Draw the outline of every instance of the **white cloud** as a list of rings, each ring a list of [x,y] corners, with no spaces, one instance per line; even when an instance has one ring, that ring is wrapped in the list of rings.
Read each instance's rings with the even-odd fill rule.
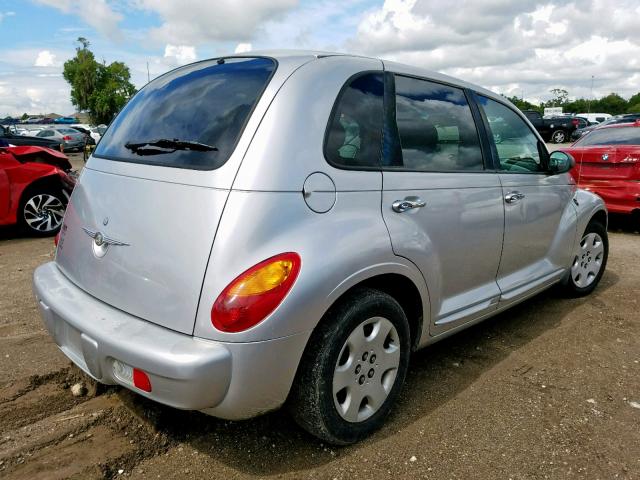
[[[150,37],[158,42],[176,42],[195,45],[207,42],[220,41],[246,41],[255,37],[256,32],[266,20],[276,18],[297,5],[297,0],[244,0],[240,2],[236,0],[191,0],[186,8],[183,2],[160,0],[135,0],[135,5],[139,8],[155,13],[162,19],[162,24],[157,28],[151,29]]]
[[[252,49],[252,44],[250,43],[239,43],[236,47],[234,51],[234,53],[243,53],[250,52]]]
[[[39,52],[37,56],[35,61],[34,66],[39,67],[50,67],[54,66],[56,56],[48,50],[44,50]]]
[[[112,40],[121,40],[122,34],[119,28],[119,24],[123,17],[120,13],[115,12],[107,2],[106,0],[92,0],[88,2],[85,0],[33,0],[37,3],[57,9],[67,14],[74,14],[78,16],[85,22],[96,30]]]
[[[173,62],[177,65],[183,65],[195,61],[197,58],[196,50],[194,46],[186,45],[177,45],[167,44],[165,47],[164,58],[168,59]]]
[[[566,88],[572,96],[586,97],[590,95],[591,75],[595,78],[594,97],[616,92],[628,96],[639,91],[640,86],[630,80],[637,79],[640,68],[640,33],[636,20],[640,15],[640,4],[635,0],[548,0],[543,3],[533,0],[458,0],[453,8],[442,8],[441,0],[386,0],[382,6],[371,11],[360,22],[355,33],[347,44],[350,50],[444,72],[509,95],[516,94],[531,99],[547,99],[551,88]]]

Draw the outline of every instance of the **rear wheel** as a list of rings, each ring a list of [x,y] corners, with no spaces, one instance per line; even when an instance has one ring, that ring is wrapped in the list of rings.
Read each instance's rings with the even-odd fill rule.
[[[20,223],[25,231],[31,234],[39,236],[45,236],[52,235],[58,232],[61,227],[67,201],[66,197],[61,190],[40,190],[34,189],[27,192],[21,203],[18,214]]]
[[[380,427],[396,399],[404,380],[408,364],[410,345],[408,321],[400,305],[390,296],[377,290],[361,289],[332,308],[314,333],[303,356],[289,401],[289,406],[296,421],[310,433],[332,444],[343,445],[353,443],[367,436]]]
[[[567,138],[567,134],[565,131],[561,130],[557,130],[552,133],[552,134],[551,138],[554,144],[555,143],[562,143],[566,142]]]
[[[572,262],[570,270],[562,286],[566,294],[576,297],[588,295],[595,289],[601,278],[605,270],[608,257],[608,237],[606,229],[603,225],[598,222],[591,222],[587,227],[579,243]]]

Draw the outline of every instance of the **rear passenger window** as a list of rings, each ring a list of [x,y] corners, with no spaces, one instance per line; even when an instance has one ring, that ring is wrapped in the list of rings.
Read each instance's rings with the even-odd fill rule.
[[[516,173],[544,172],[545,168],[540,156],[538,139],[521,117],[508,107],[498,102],[479,95],[478,100],[484,110],[487,118],[498,157],[500,170]]]
[[[478,134],[464,90],[423,80],[399,76],[395,76],[396,102],[396,117],[402,152],[401,169],[423,171],[477,171],[484,169]]]
[[[336,166],[349,167],[379,167],[383,120],[383,95],[384,91],[383,74],[379,73],[369,73],[356,77],[345,87],[336,102],[325,139],[325,156],[328,161]]]

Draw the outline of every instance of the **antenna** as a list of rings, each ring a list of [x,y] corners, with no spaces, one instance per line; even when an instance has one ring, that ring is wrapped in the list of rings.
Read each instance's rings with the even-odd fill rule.
[[[149,66],[149,62],[147,60],[146,64],[147,68],[148,84],[150,81]]]

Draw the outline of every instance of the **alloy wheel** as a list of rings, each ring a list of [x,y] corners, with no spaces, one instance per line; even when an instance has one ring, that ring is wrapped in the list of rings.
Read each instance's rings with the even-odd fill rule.
[[[585,235],[582,239],[580,243],[578,252],[575,257],[571,269],[571,276],[576,286],[580,288],[586,288],[594,282],[598,275],[601,269],[604,256],[604,244],[602,239],[599,234],[591,232]]]
[[[26,202],[23,212],[24,219],[27,225],[33,230],[44,233],[48,232],[52,232],[59,228],[62,222],[65,210],[65,207],[61,200],[52,194],[45,193],[33,196]]]

